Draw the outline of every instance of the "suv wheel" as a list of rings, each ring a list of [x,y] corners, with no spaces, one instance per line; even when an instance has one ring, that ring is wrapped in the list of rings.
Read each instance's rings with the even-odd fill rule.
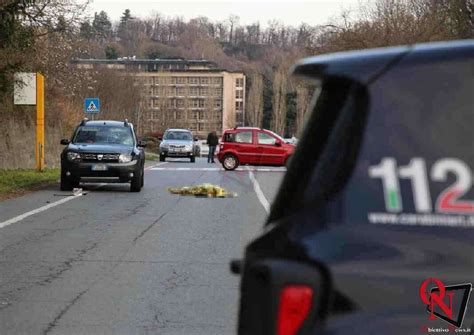
[[[195,163],[195,157],[194,156],[190,158],[191,163]]]
[[[164,155],[160,155],[160,162],[164,162],[166,157]]]
[[[142,179],[143,173],[144,175],[143,169],[139,169],[140,172],[134,175],[131,180],[130,189],[131,192],[140,192],[142,187]]]
[[[239,162],[236,156],[232,154],[226,154],[223,159],[222,164],[225,170],[234,170],[239,166]]]
[[[79,182],[76,182],[71,180],[64,174],[62,170],[61,169],[60,184],[60,190],[63,191],[72,191],[74,187],[75,188],[79,186]]]

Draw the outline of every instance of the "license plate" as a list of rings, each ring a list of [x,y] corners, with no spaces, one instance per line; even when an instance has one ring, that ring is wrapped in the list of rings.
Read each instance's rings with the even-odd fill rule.
[[[106,171],[107,169],[107,165],[103,164],[97,164],[92,166],[92,171]]]

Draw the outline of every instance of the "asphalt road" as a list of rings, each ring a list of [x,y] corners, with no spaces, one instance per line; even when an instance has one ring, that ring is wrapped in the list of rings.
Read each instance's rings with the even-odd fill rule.
[[[180,162],[152,163],[146,173],[144,189],[139,193],[130,193],[128,185],[85,185],[86,196],[72,197],[55,186],[19,198],[0,202],[0,334],[234,334],[238,307],[238,278],[229,273],[228,264],[231,259],[241,257],[244,245],[258,233],[266,216],[263,202],[273,200],[284,171],[280,169],[256,169],[244,167],[239,171],[225,172],[216,164],[207,164],[203,158],[194,163]],[[239,194],[237,198],[221,199],[186,197],[169,194],[166,188],[204,183],[215,183]]]

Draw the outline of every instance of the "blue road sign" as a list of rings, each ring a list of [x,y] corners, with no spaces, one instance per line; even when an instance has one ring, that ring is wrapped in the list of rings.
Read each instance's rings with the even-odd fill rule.
[[[99,98],[85,98],[84,103],[84,109],[85,113],[99,113],[100,109],[100,102]]]

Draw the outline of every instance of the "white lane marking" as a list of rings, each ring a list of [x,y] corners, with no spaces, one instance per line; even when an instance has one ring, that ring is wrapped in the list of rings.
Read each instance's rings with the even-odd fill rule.
[[[40,213],[49,209],[65,203],[74,199],[81,197],[81,195],[77,196],[69,196],[65,198],[49,204],[31,211],[27,212],[16,217],[10,219],[6,221],[0,223],[0,228],[3,228],[14,223],[16,223],[30,216]]]
[[[152,170],[157,167],[168,163],[169,162],[160,162],[162,163],[158,163],[150,166],[146,168],[145,167],[145,171]]]
[[[259,184],[254,175],[253,171],[249,170],[249,177],[253,185],[254,189],[255,192],[260,202],[264,208],[267,213],[268,215],[270,211],[270,204],[266,197],[265,196]]]
[[[70,196],[44,206],[25,213],[15,217],[3,222],[0,222],[0,229],[17,222],[21,221],[26,218],[33,215],[40,213],[49,209],[65,203],[74,199],[76,199],[82,196],[82,193],[81,195],[75,196]],[[101,183],[92,187],[91,190],[96,190],[108,184],[105,183]]]

